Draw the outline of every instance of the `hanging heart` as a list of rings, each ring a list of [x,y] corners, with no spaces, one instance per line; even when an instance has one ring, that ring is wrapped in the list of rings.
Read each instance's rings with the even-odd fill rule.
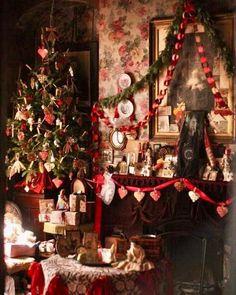
[[[57,188],[59,188],[63,183],[63,181],[62,180],[58,178],[54,178],[52,181],[56,187]]]
[[[138,202],[142,202],[140,201],[144,198],[145,194],[144,192],[136,191],[135,193],[134,191],[134,196]]]
[[[44,48],[39,48],[37,52],[38,52],[38,53],[41,57],[43,60],[48,54],[48,50]]]
[[[192,201],[193,202],[197,201],[200,197],[198,193],[197,195],[197,193],[193,191],[189,191],[188,196],[189,194],[189,196]]]
[[[44,161],[46,161],[48,157],[48,153],[49,155],[48,151],[43,151],[39,152],[39,154],[40,158]]]
[[[118,190],[118,193],[121,199],[123,199],[128,193],[128,192],[123,185],[122,188],[121,186]]]
[[[44,165],[44,166],[47,171],[47,172],[51,172],[55,167],[55,164],[53,163],[46,162]]]
[[[228,212],[228,208],[224,206],[218,206],[216,209],[217,212],[222,219]]]
[[[154,201],[158,201],[161,195],[161,192],[157,190],[155,190],[151,192],[150,195],[153,199]]]
[[[178,192],[181,192],[185,187],[183,183],[184,182],[178,181],[176,182],[175,182],[174,186]]]

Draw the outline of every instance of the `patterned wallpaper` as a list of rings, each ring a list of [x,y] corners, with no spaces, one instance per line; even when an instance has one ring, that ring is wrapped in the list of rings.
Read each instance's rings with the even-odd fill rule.
[[[136,83],[143,75],[145,75],[149,66],[149,23],[151,19],[159,17],[169,17],[174,16],[179,0],[99,0],[99,12],[97,20],[97,30],[99,38],[99,99],[115,94],[119,91],[117,81],[120,74],[124,72],[130,73]],[[134,98],[136,110],[135,111],[136,119],[139,120],[143,118],[148,111],[149,105],[149,92],[147,88],[136,94]],[[214,9],[213,13],[229,11],[234,8],[230,1],[212,0],[206,3],[211,10]],[[140,137],[140,139],[145,139],[149,136],[146,129]],[[108,111],[113,118],[113,109]],[[102,126],[103,133],[108,129]]]
[[[100,0],[99,14],[97,24],[97,29],[99,37],[99,99],[115,94],[119,91],[117,83],[119,75],[125,72],[130,73],[134,81],[138,81],[146,73],[149,66],[149,23],[152,18],[157,17],[162,17],[173,16],[176,8],[176,1],[154,0],[123,0],[118,1],[114,0]],[[149,105],[149,95],[148,88],[136,94],[134,98],[135,102],[135,114],[137,120],[142,119],[148,111]],[[146,131],[141,136],[143,140],[148,136]],[[111,117],[113,115],[111,110]]]

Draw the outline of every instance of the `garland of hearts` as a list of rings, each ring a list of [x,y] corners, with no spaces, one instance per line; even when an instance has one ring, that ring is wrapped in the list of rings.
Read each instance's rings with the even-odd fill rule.
[[[191,23],[195,24],[196,28],[196,10],[194,5],[191,0],[187,0],[184,5],[184,8],[181,20],[179,25],[178,30],[175,36],[175,40],[172,52],[170,64],[167,68],[167,72],[164,81],[164,89],[160,90],[147,115],[141,120],[135,124],[127,126],[123,125],[116,129],[122,132],[133,131],[141,127],[144,127],[155,114],[159,106],[166,95],[168,91],[168,88],[172,80],[175,69],[180,57],[180,52],[182,48],[185,37],[185,31],[188,24]],[[197,46],[197,50],[199,54],[200,61],[207,80],[208,84],[211,88],[215,101],[215,108],[214,112],[218,114],[227,115],[232,115],[233,113],[229,108],[227,104],[221,95],[213,77],[211,68],[209,67],[207,59],[205,55],[205,50],[203,45],[202,45],[200,36],[196,35],[195,39]],[[106,116],[102,108],[101,103],[95,103],[92,110],[92,116],[96,116],[104,123],[110,128],[114,128],[114,124],[110,120],[108,116]],[[195,34],[197,31],[195,27]],[[156,75],[159,73],[156,71]],[[159,59],[163,57],[160,56]]]
[[[128,191],[134,192],[134,196],[139,203],[145,197],[145,192],[150,192],[150,196],[156,203],[160,199],[161,195],[160,189],[161,190],[173,185],[179,192],[186,188],[189,189],[189,196],[193,203],[200,199],[201,199],[216,206],[216,211],[222,219],[228,213],[228,209],[226,206],[230,205],[234,200],[236,198],[230,198],[223,202],[217,202],[211,199],[211,198],[185,178],[177,178],[153,187],[141,187],[129,186],[125,186],[119,183],[113,179],[113,181],[118,187],[118,194],[122,200],[128,193]]]

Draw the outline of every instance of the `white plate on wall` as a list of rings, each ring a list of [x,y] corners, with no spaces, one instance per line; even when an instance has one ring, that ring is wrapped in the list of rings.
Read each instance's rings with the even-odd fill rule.
[[[130,100],[126,99],[127,100],[124,100],[118,103],[117,109],[119,114],[121,118],[127,118],[131,116],[133,112],[134,108],[133,104]]]
[[[124,89],[130,86],[131,84],[131,78],[128,74],[124,73],[120,75],[118,79],[118,84],[121,89]]]

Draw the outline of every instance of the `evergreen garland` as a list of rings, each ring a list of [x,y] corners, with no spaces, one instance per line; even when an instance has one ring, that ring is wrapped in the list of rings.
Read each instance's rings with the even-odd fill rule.
[[[153,84],[157,76],[170,62],[172,54],[174,50],[175,39],[175,32],[178,31],[184,9],[185,0],[179,0],[179,5],[177,9],[175,17],[170,25],[166,39],[166,47],[161,53],[159,57],[149,68],[147,74],[138,81],[127,88],[122,92],[116,95],[111,96],[104,98],[99,101],[100,106],[105,108],[109,108],[114,107],[121,101],[128,98],[142,89],[146,86]],[[233,61],[232,54],[230,50],[225,43],[220,37],[219,32],[214,28],[212,19],[207,11],[201,5],[198,0],[193,2],[196,8],[196,17],[197,21],[203,24],[205,28],[205,30],[216,49],[218,49],[221,57],[224,63],[224,66],[228,76],[232,76],[234,72],[233,65]]]

